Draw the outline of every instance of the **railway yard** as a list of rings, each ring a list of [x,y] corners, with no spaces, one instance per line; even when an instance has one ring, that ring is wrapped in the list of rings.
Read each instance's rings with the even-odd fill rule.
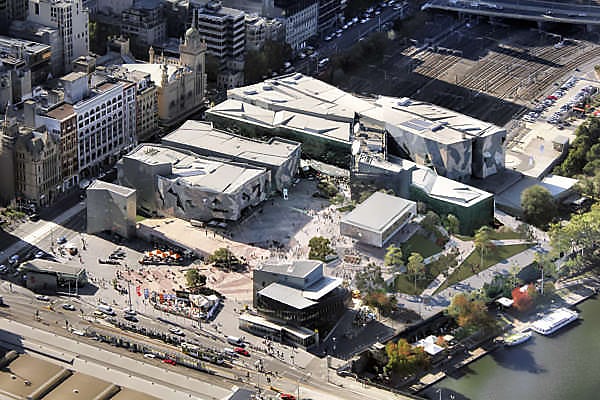
[[[419,29],[411,32],[403,32],[393,45],[389,45],[380,64],[366,64],[348,76],[347,88],[358,93],[376,93],[398,97],[410,97],[440,105],[500,125],[505,125],[515,116],[525,112],[557,82],[572,73],[579,67],[589,63],[600,55],[600,46],[594,42],[598,34],[584,32],[579,28],[560,31],[551,27],[540,30],[532,24],[506,25],[498,22],[492,23],[486,20],[461,21],[451,15],[436,14],[428,16]],[[384,78],[377,80],[371,79],[375,74]]]

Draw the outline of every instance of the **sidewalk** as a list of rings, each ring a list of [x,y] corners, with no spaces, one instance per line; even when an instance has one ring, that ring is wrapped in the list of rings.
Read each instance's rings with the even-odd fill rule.
[[[452,239],[447,243],[443,252],[444,255],[448,254],[456,248],[459,252],[458,259],[459,264],[469,256],[474,249],[473,243],[469,241],[464,241],[452,236]],[[448,276],[450,276],[458,266],[448,269],[447,273],[440,273],[429,285],[422,293],[422,296],[430,297],[446,280]]]
[[[85,209],[85,205],[78,203],[73,207],[65,211],[54,219],[52,221],[42,222],[38,228],[34,231],[21,238],[18,242],[14,243],[3,250],[4,259],[0,259],[0,264],[5,262],[11,256],[22,250],[28,246],[35,246],[51,233],[50,232],[58,226],[63,225],[80,212]]]

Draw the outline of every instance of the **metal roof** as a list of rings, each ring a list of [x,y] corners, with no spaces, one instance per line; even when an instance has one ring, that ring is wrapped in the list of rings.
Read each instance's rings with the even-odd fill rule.
[[[416,205],[415,202],[380,192],[375,192],[369,198],[359,205],[349,214],[342,218],[342,222],[363,228],[371,231],[382,232],[390,225],[403,215],[412,207]]]
[[[322,262],[315,260],[296,260],[291,263],[285,264],[265,264],[260,267],[261,271],[280,274],[299,278],[303,278],[310,274],[314,270],[322,266]]]
[[[301,290],[297,289],[277,283],[272,283],[257,293],[262,296],[267,297],[278,302],[297,309],[304,309],[319,303],[317,303],[304,297]]]
[[[178,129],[162,138],[162,143],[168,145],[187,148],[195,152],[215,154],[215,156],[236,158],[250,163],[257,162],[271,166],[281,166],[300,148],[300,143],[273,137],[268,143],[240,136],[214,128],[211,122],[188,120]]]

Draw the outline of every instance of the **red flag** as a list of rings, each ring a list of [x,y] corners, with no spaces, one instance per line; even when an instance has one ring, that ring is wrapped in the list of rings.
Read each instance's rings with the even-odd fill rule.
[[[136,286],[136,292],[138,296],[141,296],[141,288],[140,286]]]

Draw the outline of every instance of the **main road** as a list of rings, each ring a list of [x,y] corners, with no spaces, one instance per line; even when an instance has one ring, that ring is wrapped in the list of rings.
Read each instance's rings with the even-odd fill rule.
[[[425,10],[430,9],[434,9],[501,18],[508,18],[530,20],[540,22],[558,22],[563,23],[596,25],[600,24],[600,7],[596,6],[580,4],[544,1],[531,0],[501,1],[459,0],[430,0],[421,8]]]
[[[202,373],[180,366],[162,366],[159,360],[147,359],[140,354],[131,353],[124,349],[112,347],[91,339],[72,335],[71,330],[83,331],[94,328],[136,341],[168,353],[177,352],[177,348],[154,339],[127,331],[122,331],[103,321],[94,321],[92,317],[95,306],[77,298],[58,297],[53,300],[53,310],[46,308],[48,303],[38,300],[26,289],[4,282],[0,286],[0,293],[9,307],[0,310],[0,330],[20,335],[25,344],[39,343],[50,352],[64,354],[73,353],[105,368],[116,368],[127,373],[130,364],[137,366],[129,373],[176,391],[183,391],[199,399],[220,398],[234,386],[256,388],[269,392],[271,386],[287,392],[301,391],[302,396],[327,400],[339,400],[343,399],[360,400],[365,398],[396,399],[404,397],[373,388],[365,388],[350,379],[343,379],[328,371],[325,360],[317,360],[305,369],[287,364],[267,354],[250,349],[250,357],[238,357],[230,368],[209,364],[205,366],[215,374]],[[227,346],[223,339],[180,324],[187,341],[220,350]],[[138,325],[147,329],[168,333],[167,325],[153,317],[138,314]],[[177,385],[173,373],[198,381],[193,388]],[[61,308],[65,302],[76,306],[76,311],[68,311]],[[262,363],[264,372],[257,372],[256,363]],[[101,350],[90,351],[91,347]]]

